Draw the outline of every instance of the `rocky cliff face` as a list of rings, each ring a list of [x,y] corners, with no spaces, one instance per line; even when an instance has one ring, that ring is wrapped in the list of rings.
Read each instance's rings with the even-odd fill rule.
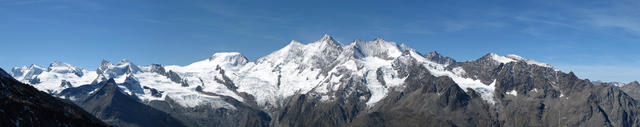
[[[640,98],[640,83],[637,81],[633,81],[635,82],[628,83],[623,86],[620,87],[620,89],[624,91],[627,94],[636,100],[639,100]],[[607,85],[609,84],[604,84]]]

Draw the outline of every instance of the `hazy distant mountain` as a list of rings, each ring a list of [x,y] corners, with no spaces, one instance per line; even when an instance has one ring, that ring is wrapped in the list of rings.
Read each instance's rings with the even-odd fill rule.
[[[175,119],[186,126],[599,126],[639,126],[638,103],[634,98],[640,95],[632,95],[635,89],[623,91],[620,86],[600,85],[578,78],[572,73],[562,72],[547,64],[514,55],[501,56],[490,52],[477,60],[460,62],[436,52],[422,54],[404,44],[399,45],[379,38],[371,41],[356,40],[345,46],[326,34],[320,40],[307,44],[292,41],[283,48],[251,62],[241,54],[233,52],[216,53],[209,58],[184,66],[165,66],[157,64],[138,66],[125,59],[116,64],[104,60],[96,71],[90,71],[59,62],[46,69],[35,66],[14,68],[12,75],[23,82],[32,83],[36,88],[62,98],[67,98],[81,105],[88,101],[97,104],[126,102],[125,106],[141,106],[146,111],[157,110],[170,115],[153,115],[153,119]],[[124,115],[137,116],[133,118],[120,117],[116,122],[138,119],[136,112],[119,111]],[[105,99],[101,96],[96,96],[96,92],[104,91],[106,85],[114,97]],[[87,108],[104,120],[109,120],[99,115],[109,112]]]

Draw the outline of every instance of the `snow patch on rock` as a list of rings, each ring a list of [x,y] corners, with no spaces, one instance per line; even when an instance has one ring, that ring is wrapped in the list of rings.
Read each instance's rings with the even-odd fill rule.
[[[410,52],[410,55],[424,65],[431,73],[433,75],[437,77],[444,76],[450,77],[456,84],[466,92],[468,87],[479,93],[483,99],[489,103],[496,104],[494,96],[495,86],[496,81],[488,85],[483,83],[479,80],[468,78],[463,78],[464,71],[462,68],[454,69],[454,72],[446,70],[446,66],[441,64],[434,63],[426,59],[415,52]]]
[[[516,96],[518,96],[518,92],[516,90],[512,90],[508,92],[506,92],[506,94]]]

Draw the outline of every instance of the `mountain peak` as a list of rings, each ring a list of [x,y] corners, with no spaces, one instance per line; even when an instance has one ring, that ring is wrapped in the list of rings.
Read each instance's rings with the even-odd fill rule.
[[[482,57],[481,59],[484,59],[496,61],[496,62],[506,64],[506,63],[515,62],[524,62],[528,64],[540,66],[545,67],[552,67],[548,64],[539,62],[534,60],[528,59],[526,59],[520,56],[513,54],[509,54],[505,56],[501,56],[495,53],[488,53],[488,54]]]
[[[56,67],[60,67],[64,66],[68,67],[72,65],[59,61],[55,61],[53,62],[48,66],[53,67],[51,66]]]
[[[231,66],[243,65],[247,63],[248,61],[248,59],[240,53],[238,52],[218,52],[220,53],[216,53],[209,58],[208,60],[216,63],[223,64],[227,64]]]
[[[301,45],[303,44],[298,41],[296,40],[291,40],[289,44],[287,45]]]
[[[505,63],[508,63],[517,61],[513,59],[508,57],[497,55],[499,54],[494,53],[490,53],[484,56],[489,56],[487,57],[499,63],[507,64]]]
[[[177,120],[166,113],[139,102],[137,96],[133,96],[126,94],[124,90],[123,92],[112,77],[105,82],[101,82],[99,87],[87,97],[79,104],[87,111],[97,113],[95,115],[100,118],[108,118],[117,122],[107,121],[114,126],[148,126],[152,127],[161,126],[180,127],[185,126]]]
[[[509,54],[505,56],[503,56],[517,61],[519,61],[526,60],[522,57],[514,54]]]
[[[21,80],[25,79],[29,79],[33,78],[33,76],[41,74],[43,72],[47,71],[47,69],[46,69],[34,64],[32,64],[28,67],[24,66],[20,67],[14,67],[11,71],[11,75],[15,77],[16,79]]]
[[[31,64],[29,67],[30,71],[32,69],[43,69],[43,68],[35,64]]]
[[[104,59],[101,65],[96,71],[99,75],[103,75],[107,78],[112,78],[125,74],[136,73],[141,72],[141,69],[136,65],[132,63],[132,62],[125,59],[122,59],[118,64],[114,65],[112,63],[105,60]]]
[[[48,68],[49,70],[53,70],[62,68],[69,69],[77,70],[77,67],[73,66],[70,64],[58,61],[55,61],[51,63]]]
[[[116,83],[114,78],[109,78],[106,82],[105,86],[108,87],[118,88],[119,89]]]
[[[234,57],[244,57],[241,53],[237,52],[216,52],[218,53],[214,53],[209,59],[210,61],[212,60],[221,59],[219,58]]]
[[[114,65],[109,61],[105,60],[102,60],[101,64],[98,68],[96,72],[99,74],[104,73],[104,71],[108,69],[112,66]]]
[[[118,64],[119,65],[129,64],[133,64],[133,63],[125,58],[124,58],[120,60]]]
[[[395,42],[390,42],[380,39],[375,39],[377,40],[369,41],[365,41],[357,40],[353,42],[354,49],[356,50],[356,57],[365,57],[372,56],[381,58],[386,59],[391,59],[399,56],[402,55],[402,52],[398,46]]]
[[[407,51],[407,50],[411,51],[415,51],[407,45],[408,44],[402,43],[399,45],[400,50],[403,52]]]
[[[327,34],[325,34],[321,39],[317,41],[310,44],[311,45],[319,46],[323,47],[332,46],[334,47],[342,45],[341,44],[331,36]]]
[[[76,67],[69,64],[58,61],[55,61],[51,63],[48,68],[48,71],[52,72],[63,73],[73,73],[77,76],[82,77],[80,76],[84,75],[82,69],[80,69]]]
[[[434,50],[435,51],[430,52],[424,55],[431,55],[436,56],[440,56],[440,52],[439,54],[438,52]]]
[[[91,101],[99,100],[102,99],[107,98],[111,98],[115,95],[123,95],[125,94],[121,92],[120,89],[117,84],[113,78],[110,78],[105,81],[99,82],[99,84],[103,84],[97,88],[96,91],[89,94],[86,100],[82,100],[84,101],[83,103],[85,104],[90,102]],[[103,107],[107,105],[102,104],[100,105],[85,106],[85,108],[88,108],[89,110],[90,111],[96,108],[105,108]],[[112,101],[109,99],[108,99],[108,101]]]
[[[304,47],[305,45],[295,40],[291,40],[289,44],[288,44],[284,47],[281,49],[277,51],[274,52],[289,50],[293,49],[297,49],[301,47]]]
[[[442,64],[447,65],[456,63],[457,62],[453,59],[449,57],[442,56],[441,54],[436,51],[433,51],[428,53],[424,55],[423,56],[423,57],[433,62],[435,62],[439,64]]]
[[[104,65],[111,64],[111,62],[103,59],[101,62],[101,65]]]
[[[373,40],[376,41],[386,41],[381,37],[377,37]]]
[[[324,34],[322,38],[320,39],[323,40],[333,40],[334,38],[328,34]]]

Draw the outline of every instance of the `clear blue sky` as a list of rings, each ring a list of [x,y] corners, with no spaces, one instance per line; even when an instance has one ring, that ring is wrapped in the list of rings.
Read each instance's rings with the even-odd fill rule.
[[[423,53],[435,50],[460,61],[476,59],[492,51],[501,55],[514,54],[550,64],[566,72],[573,71],[581,77],[598,80],[627,82],[640,79],[640,4],[637,0],[588,2],[584,1],[515,1],[511,0],[493,1],[480,0],[451,2],[429,1],[324,1],[198,1],[118,0],[96,1],[56,0],[0,0],[0,43],[2,50],[0,57],[0,67],[7,69],[14,66],[37,64],[45,67],[53,61],[61,61],[94,71],[103,59],[116,62],[125,57],[139,65],[158,63],[169,65],[184,65],[207,58],[215,52],[232,51],[240,52],[252,60],[283,47],[292,40],[308,43],[318,39],[326,32],[346,44],[357,38],[367,40],[379,37],[400,43],[405,43]]]

